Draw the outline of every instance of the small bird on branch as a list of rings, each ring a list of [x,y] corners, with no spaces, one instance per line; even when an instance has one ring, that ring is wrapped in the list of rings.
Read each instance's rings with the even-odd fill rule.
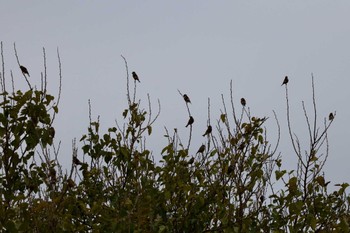
[[[186,103],[191,103],[190,98],[185,94],[184,93],[183,97]]]
[[[205,146],[203,143],[198,150],[196,154],[201,153],[203,153],[204,152],[206,147]]]
[[[24,75],[28,75],[30,77],[29,73],[26,67],[25,67],[21,65],[20,64],[20,68],[22,72]]]
[[[289,81],[288,76],[285,76],[284,80],[281,86],[288,83]]]
[[[329,115],[329,121],[333,121],[334,119],[334,114],[331,112]]]
[[[203,137],[207,135],[209,136],[209,135],[212,131],[212,127],[210,124],[207,129],[203,135],[202,134]]]
[[[189,165],[194,163],[194,157],[192,157],[188,162]]]
[[[138,75],[137,76],[136,72],[132,72],[133,79],[136,81],[140,82]]]
[[[189,120],[186,126],[187,128],[190,124],[191,126],[194,122],[194,119],[191,115],[189,119]]]
[[[243,107],[247,106],[246,105],[246,100],[243,98],[242,97],[240,101]]]

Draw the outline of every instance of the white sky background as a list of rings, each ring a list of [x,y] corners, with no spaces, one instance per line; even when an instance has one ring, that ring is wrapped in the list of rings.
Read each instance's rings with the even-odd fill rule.
[[[93,119],[101,115],[102,130],[113,126],[116,118],[120,120],[122,111],[126,106],[126,85],[124,61],[120,58],[121,53],[127,58],[130,70],[138,73],[142,83],[138,86],[139,96],[146,101],[146,95],[150,92],[155,114],[158,97],[162,103],[161,116],[154,126],[154,133],[148,141],[148,148],[153,150],[156,159],[160,159],[159,152],[168,143],[163,136],[165,125],[169,129],[178,128],[183,141],[187,142],[188,130],[184,127],[188,120],[186,107],[177,89],[189,95],[192,101],[191,111],[195,119],[191,150],[195,152],[204,140],[201,136],[206,129],[207,97],[211,99],[211,120],[219,119],[222,93],[229,98],[229,81],[233,80],[235,97],[239,106],[239,98],[245,97],[253,115],[270,117],[267,125],[272,142],[277,132],[273,118],[272,109],[277,112],[282,129],[281,142],[279,150],[283,155],[285,167],[289,169],[295,168],[294,156],[287,132],[285,101],[285,88],[280,86],[285,75],[290,76],[289,89],[292,112],[292,123],[297,134],[303,139],[307,134],[305,121],[300,103],[304,99],[310,112],[312,107],[311,90],[311,73],[314,73],[320,126],[331,111],[337,111],[336,119],[330,130],[330,156],[325,169],[327,178],[335,182],[349,181],[348,169],[349,165],[348,139],[350,112],[349,107],[350,45],[350,1],[327,1],[319,0],[297,1],[95,1],[10,1],[0,0],[0,40],[4,42],[6,71],[13,70],[16,79],[16,87],[27,90],[27,86],[16,64],[13,47],[15,41],[21,62],[28,68],[33,84],[40,85],[40,73],[43,69],[42,47],[46,47],[50,90],[57,94],[58,72],[56,48],[59,47],[63,69],[63,89],[59,115],[56,121],[57,139],[62,140],[61,161],[68,166],[71,161],[71,141],[87,132],[88,122],[88,99],[91,99]]]

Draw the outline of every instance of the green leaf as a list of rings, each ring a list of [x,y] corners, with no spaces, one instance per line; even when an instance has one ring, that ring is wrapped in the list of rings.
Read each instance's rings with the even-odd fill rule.
[[[149,125],[148,127],[147,125],[148,135],[151,135],[152,131],[152,127]]]
[[[226,121],[226,114],[221,114],[220,117],[221,120],[224,124]]]
[[[283,174],[286,174],[286,170],[282,170],[282,171],[277,170],[276,172],[275,170],[276,180],[278,180],[285,175]]]

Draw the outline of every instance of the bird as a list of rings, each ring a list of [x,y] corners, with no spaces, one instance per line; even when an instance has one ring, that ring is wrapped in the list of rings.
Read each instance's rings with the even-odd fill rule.
[[[186,103],[191,103],[190,98],[185,94],[184,93],[183,97]]]
[[[136,81],[140,82],[140,81],[137,74],[135,73],[137,72],[132,72],[133,79]]]
[[[203,143],[199,148],[196,154],[201,153],[203,153],[205,150],[205,146]]]
[[[240,101],[243,107],[247,106],[246,105],[246,100],[243,98],[242,97]]]
[[[228,167],[227,174],[231,174],[234,170],[234,165],[231,165]]]
[[[263,195],[261,195],[260,198],[259,198],[261,203],[263,203],[265,199],[265,196]]]
[[[73,156],[73,163],[77,165],[82,165],[83,163],[75,156]]]
[[[289,79],[288,80],[288,76],[285,76],[284,80],[281,86],[288,83]]]
[[[203,137],[207,135],[209,136],[209,135],[212,131],[212,126],[210,125],[208,125],[207,129],[203,135],[202,134]]]
[[[23,74],[25,75],[26,74],[30,77],[29,73],[26,67],[25,67],[21,65],[20,64],[20,68]]]
[[[191,115],[189,119],[189,120],[186,126],[187,128],[190,124],[191,126],[194,122],[194,119]]]
[[[334,114],[331,112],[329,115],[329,121],[333,121],[334,119]]]
[[[192,157],[188,162],[189,166],[191,163],[192,165],[194,161],[194,157]]]

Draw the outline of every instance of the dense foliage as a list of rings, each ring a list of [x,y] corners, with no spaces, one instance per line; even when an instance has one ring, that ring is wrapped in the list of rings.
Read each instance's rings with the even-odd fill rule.
[[[299,140],[294,134],[289,124],[290,139],[298,160],[297,169],[293,171],[282,170],[282,157],[276,152],[278,143],[273,147],[267,139],[264,124],[268,118],[251,116],[245,100],[241,100],[240,107],[236,105],[231,93],[228,107],[223,98],[223,110],[214,121],[210,116],[210,107],[208,103],[208,129],[202,140],[203,144],[196,154],[192,152],[192,123],[188,127],[188,139],[184,144],[176,129],[170,132],[166,131],[161,161],[154,161],[151,150],[145,147],[145,140],[152,132],[152,126],[160,112],[153,117],[150,100],[145,111],[135,94],[138,82],[129,80],[128,66],[125,60],[127,75],[127,96],[128,108],[122,112],[123,123],[112,126],[105,132],[100,132],[100,122],[91,120],[86,133],[80,140],[82,147],[79,151],[75,142],[73,146],[72,165],[69,173],[64,173],[59,161],[58,151],[54,143],[55,131],[52,124],[58,111],[58,101],[46,91],[46,65],[40,90],[33,89],[28,81],[29,90],[7,92],[4,66],[1,73],[0,148],[0,228],[2,232],[349,232],[350,215],[349,206],[349,197],[346,192],[347,183],[339,184],[336,191],[330,191],[322,170],[328,156],[327,131],[334,119],[334,114],[326,119],[323,127],[318,127],[305,112],[308,123],[309,148],[301,148]],[[189,98],[186,94],[184,105],[191,117]],[[289,122],[288,84],[285,83],[287,106],[287,117]],[[129,82],[134,85],[133,94],[129,89]],[[22,73],[26,80],[28,74]]]

